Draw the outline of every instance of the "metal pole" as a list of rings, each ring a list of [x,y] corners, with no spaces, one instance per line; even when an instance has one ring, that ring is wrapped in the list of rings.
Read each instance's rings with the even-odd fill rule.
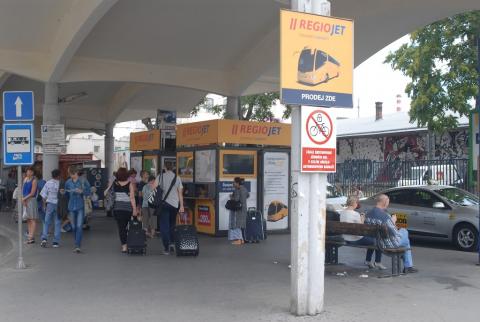
[[[23,187],[22,184],[23,184],[22,175],[22,167],[18,165],[17,170],[17,185],[18,189],[17,198],[17,209],[18,213],[17,217],[18,225],[18,254],[17,269],[25,269],[26,267],[23,258],[23,236],[22,227],[23,215],[22,198],[21,200]]]
[[[476,100],[476,110],[478,114],[479,119],[480,117],[480,32],[479,30],[476,38],[477,40],[477,86],[478,88]],[[478,157],[477,160],[472,160],[473,162],[477,162],[477,193],[480,193],[480,171]],[[478,261],[477,265],[480,265],[480,229],[479,229],[478,236]],[[476,138],[469,138],[473,141],[474,143]],[[480,154],[480,143],[479,145],[479,156]],[[479,228],[480,228],[480,217],[479,219]],[[480,121],[479,123],[479,128],[480,126]]]
[[[300,172],[301,144],[301,106],[292,106],[292,161],[291,165],[292,181],[292,190],[297,192],[291,200],[291,266],[291,312],[296,315],[317,315],[323,310],[324,298],[324,268],[325,246],[326,200],[327,174],[314,173],[310,174]],[[298,11],[326,15],[330,15],[330,2],[323,0],[292,0],[290,9]]]

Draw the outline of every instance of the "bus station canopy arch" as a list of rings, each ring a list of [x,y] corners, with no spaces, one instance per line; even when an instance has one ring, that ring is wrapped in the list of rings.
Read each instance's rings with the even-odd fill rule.
[[[205,0],[199,1],[177,0],[2,0],[0,4],[0,85],[1,89],[35,90],[39,116],[41,112],[43,82],[60,83],[60,97],[80,93],[88,93],[87,97],[62,105],[62,117],[67,121],[67,127],[80,129],[101,128],[107,123],[137,119],[151,115],[157,108],[188,112],[207,92],[235,96],[278,90],[279,70],[279,9],[291,7],[289,0]],[[459,13],[480,8],[478,0],[438,1],[433,0],[415,1],[411,0],[397,1],[374,0],[370,1],[333,0],[331,15],[355,19],[355,65],[360,64],[380,49],[404,35],[432,22]]]

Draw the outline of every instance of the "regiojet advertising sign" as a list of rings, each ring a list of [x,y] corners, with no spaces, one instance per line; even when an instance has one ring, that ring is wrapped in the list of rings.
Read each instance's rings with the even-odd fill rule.
[[[353,21],[344,19],[290,11],[281,9],[281,42],[280,47],[281,73],[281,100],[283,104],[289,104],[315,106],[353,108],[352,96],[353,88]]]

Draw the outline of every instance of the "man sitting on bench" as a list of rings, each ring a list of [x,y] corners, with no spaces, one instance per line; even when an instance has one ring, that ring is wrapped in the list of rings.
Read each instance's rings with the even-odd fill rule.
[[[354,210],[358,207],[359,197],[352,195],[347,198],[346,209],[339,211],[340,215],[340,221],[348,223],[358,223],[363,224],[365,219],[365,214],[360,214]],[[375,246],[376,242],[375,238],[366,236],[361,236],[349,235],[343,234],[342,236],[346,243],[351,245],[370,246]],[[368,249],[366,257],[366,264],[370,269],[376,268],[381,270],[385,270],[386,268],[381,262],[381,256],[382,254],[380,250],[375,250],[375,261],[373,264],[372,261],[373,249]]]
[[[419,271],[413,266],[413,260],[410,248],[410,243],[407,230],[403,228],[398,229],[395,224],[397,219],[395,215],[390,216],[386,211],[389,204],[389,199],[387,195],[383,194],[380,194],[375,197],[376,205],[377,206],[368,211],[365,220],[365,224],[378,225],[386,225],[388,229],[388,237],[380,240],[384,247],[385,248],[395,248],[404,247],[408,249],[404,255],[404,273],[415,273]]]

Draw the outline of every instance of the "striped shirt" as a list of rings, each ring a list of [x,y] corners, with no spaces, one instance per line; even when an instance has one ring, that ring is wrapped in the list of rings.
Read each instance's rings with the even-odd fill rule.
[[[364,224],[377,225],[386,225],[388,230],[388,237],[384,238],[379,241],[385,248],[398,248],[401,237],[399,233],[397,228],[393,222],[389,214],[384,210],[377,207],[373,207],[370,211],[367,212]]]
[[[131,203],[130,196],[130,187],[131,183],[130,182],[127,184],[122,186],[118,182],[114,182],[113,185],[113,190],[115,194],[114,211],[125,211],[132,212],[133,210]]]

